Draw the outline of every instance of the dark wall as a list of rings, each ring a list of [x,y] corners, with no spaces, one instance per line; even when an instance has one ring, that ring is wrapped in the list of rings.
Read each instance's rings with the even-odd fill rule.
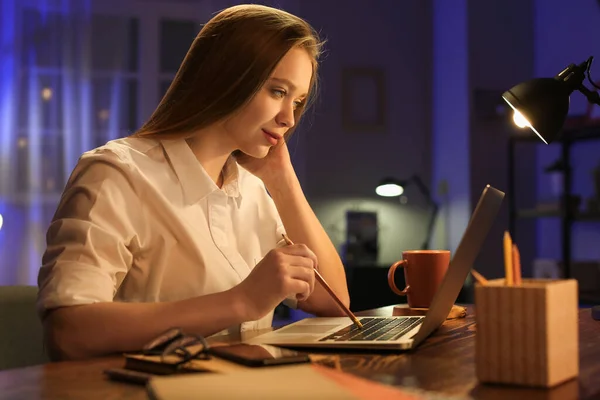
[[[504,191],[508,191],[508,161],[507,154],[509,134],[514,131],[509,116],[502,113],[505,108],[500,95],[517,83],[532,78],[534,70],[534,0],[497,0],[483,2],[469,1],[469,76],[471,95],[470,126],[470,163],[471,203],[474,207],[484,186],[490,184]],[[503,231],[508,230],[508,199],[506,197],[498,219],[492,229],[476,262],[477,268],[487,277],[491,278],[504,276],[502,244]],[[519,204],[532,206],[535,202],[536,162],[535,146],[518,146],[515,163],[518,178],[514,193],[519,199]],[[529,274],[529,268],[535,255],[535,226],[532,221],[520,221],[518,241],[525,276]]]

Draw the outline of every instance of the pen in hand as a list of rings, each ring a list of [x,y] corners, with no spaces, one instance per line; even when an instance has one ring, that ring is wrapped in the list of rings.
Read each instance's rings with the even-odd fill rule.
[[[353,322],[360,330],[363,326],[353,313],[349,310],[337,296],[330,286],[327,283],[316,268],[313,268],[316,280],[320,283],[323,287],[336,302],[338,305]],[[287,245],[292,245],[294,244],[289,238],[286,234],[282,234],[283,237]]]

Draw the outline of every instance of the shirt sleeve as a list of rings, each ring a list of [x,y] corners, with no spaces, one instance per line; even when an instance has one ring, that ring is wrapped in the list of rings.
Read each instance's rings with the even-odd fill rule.
[[[108,150],[98,153],[86,154],[80,159],[69,180],[47,233],[47,245],[38,276],[39,291],[37,305],[38,313],[43,317],[47,310],[59,307],[112,301],[120,285],[132,264],[133,258],[132,252],[139,246],[138,233],[143,220],[140,200],[134,189],[135,180],[131,168],[114,153]]]

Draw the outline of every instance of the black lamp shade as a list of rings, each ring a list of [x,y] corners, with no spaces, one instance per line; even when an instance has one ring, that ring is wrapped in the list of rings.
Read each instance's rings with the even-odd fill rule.
[[[515,110],[518,110],[529,122],[533,131],[546,143],[552,142],[559,134],[566,118],[568,113],[570,99],[569,97],[573,90],[568,84],[554,78],[537,78],[517,85],[505,92],[502,96],[507,103]]]

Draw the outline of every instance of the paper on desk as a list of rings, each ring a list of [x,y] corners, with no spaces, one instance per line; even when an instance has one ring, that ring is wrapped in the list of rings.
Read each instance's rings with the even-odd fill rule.
[[[239,371],[223,374],[198,374],[158,377],[152,378],[147,386],[151,399],[162,400],[173,400],[194,398],[239,399],[299,399],[356,400],[364,399],[383,400],[387,399],[404,400],[414,400],[423,398],[411,393],[406,393],[395,388],[359,378],[347,373],[321,366],[305,365],[268,367]]]

